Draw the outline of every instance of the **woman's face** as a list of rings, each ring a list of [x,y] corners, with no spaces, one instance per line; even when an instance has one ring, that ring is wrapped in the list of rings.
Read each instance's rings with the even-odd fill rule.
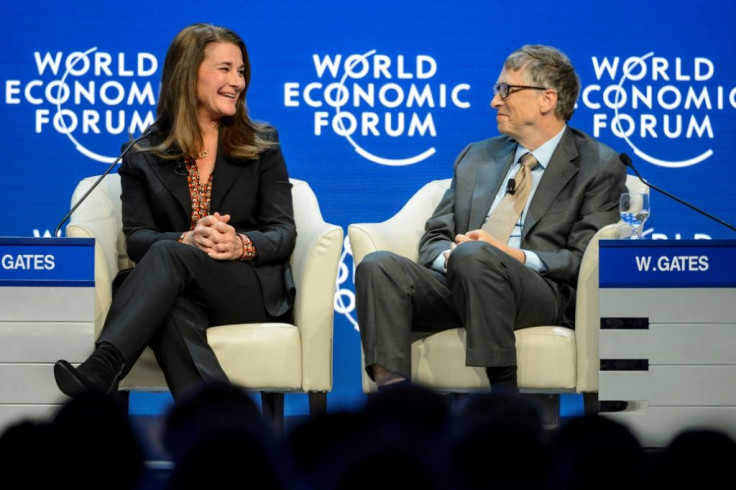
[[[222,117],[235,115],[236,109],[236,103],[241,92],[245,89],[244,70],[244,62],[240,48],[233,44],[222,42],[209,43],[205,48],[205,56],[199,67],[197,81],[197,94],[198,114],[200,125],[219,121]]]

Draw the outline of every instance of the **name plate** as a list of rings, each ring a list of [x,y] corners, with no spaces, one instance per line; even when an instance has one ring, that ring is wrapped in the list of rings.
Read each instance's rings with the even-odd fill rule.
[[[601,240],[599,259],[599,284],[601,288],[623,288],[632,287],[647,288],[736,287],[736,241],[726,240]]]
[[[16,286],[29,287],[94,287],[94,238],[44,238],[0,237],[0,287]]]

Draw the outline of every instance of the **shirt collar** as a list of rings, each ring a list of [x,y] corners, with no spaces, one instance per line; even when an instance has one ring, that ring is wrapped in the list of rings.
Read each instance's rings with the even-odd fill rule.
[[[537,160],[542,169],[546,168],[554,152],[562,137],[567,126],[565,125],[560,132],[535,150],[532,153]],[[518,143],[516,151],[514,162],[519,163],[521,156],[530,151]]]

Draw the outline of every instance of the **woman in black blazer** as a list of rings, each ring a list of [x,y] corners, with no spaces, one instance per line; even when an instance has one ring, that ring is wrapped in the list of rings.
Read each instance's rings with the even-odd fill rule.
[[[206,329],[211,325],[286,320],[290,314],[295,290],[288,262],[296,241],[290,182],[275,129],[249,120],[244,99],[251,75],[246,46],[236,32],[207,24],[194,24],[183,29],[170,44],[164,64],[157,119],[148,136],[124,158],[119,171],[122,187],[122,216],[128,254],[137,267],[120,273],[114,283],[119,286],[92,355],[76,369],[64,359],[56,362],[54,372],[59,390],[73,397],[88,391],[112,392],[148,345],[153,349],[175,399],[184,391],[204,381],[224,381],[228,380],[207,342]]]

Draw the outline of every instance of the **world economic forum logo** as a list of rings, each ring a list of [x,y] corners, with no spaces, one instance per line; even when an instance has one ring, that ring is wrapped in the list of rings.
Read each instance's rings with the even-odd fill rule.
[[[432,56],[421,54],[408,56],[402,54],[391,56],[372,50],[362,54],[312,54],[316,80],[284,82],[284,107],[308,107],[313,113],[314,136],[320,137],[329,132],[343,138],[361,157],[380,165],[403,166],[418,163],[428,158],[436,152],[433,141],[437,136],[436,116],[439,111],[449,108],[467,109],[471,106],[466,97],[471,85],[465,83],[451,84],[438,82],[438,63]]]
[[[705,57],[683,58],[679,57],[665,58],[651,52],[641,56],[634,56],[624,59],[617,57],[592,57],[592,69],[597,83],[588,84],[582,89],[581,102],[584,107],[593,110],[593,134],[597,139],[606,133],[624,141],[638,158],[654,165],[672,168],[686,167],[701,163],[713,155],[713,145],[717,123],[713,121],[725,110],[736,108],[736,89],[727,90],[716,82],[716,69],[713,61]]]
[[[6,104],[26,105],[34,109],[35,133],[56,132],[65,136],[78,152],[93,160],[111,164],[117,156],[103,152],[116,148],[106,141],[101,143],[102,136],[132,135],[140,133],[153,123],[158,89],[158,84],[153,82],[158,69],[158,59],[151,53],[104,52],[93,47],[84,51],[64,52],[33,52],[33,65],[36,72],[32,79],[11,79],[5,81],[6,92],[5,99]]]

